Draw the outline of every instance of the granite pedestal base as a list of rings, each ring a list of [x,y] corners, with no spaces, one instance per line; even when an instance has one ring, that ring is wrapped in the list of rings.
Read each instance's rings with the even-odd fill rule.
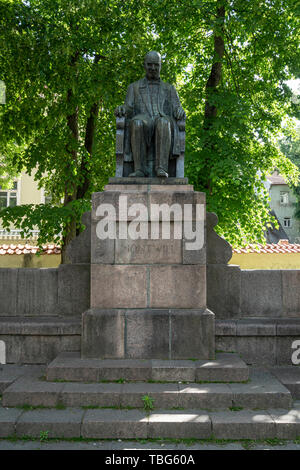
[[[215,348],[214,339],[214,315],[210,310],[183,309],[100,309],[94,308],[87,311],[83,314],[82,349],[81,348],[82,358],[145,359],[214,359]]]
[[[185,179],[166,179],[164,185],[158,180],[141,178],[134,182],[129,178],[120,181],[114,177],[102,193],[93,193],[91,221],[91,290],[90,309],[82,315],[82,358],[127,358],[142,359],[146,358],[169,359],[214,359],[214,314],[206,308],[206,283],[205,194],[194,191]],[[116,236],[110,237],[102,236],[107,229]],[[166,223],[170,229],[166,233]]]

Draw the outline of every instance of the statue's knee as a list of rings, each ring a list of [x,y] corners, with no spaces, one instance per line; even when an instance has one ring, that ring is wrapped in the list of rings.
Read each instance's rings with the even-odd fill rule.
[[[134,120],[132,120],[131,125],[132,128],[135,129],[142,129],[143,127],[143,121],[138,119]]]
[[[157,122],[157,126],[163,128],[168,128],[170,127],[170,123],[169,120],[163,117],[160,117]]]

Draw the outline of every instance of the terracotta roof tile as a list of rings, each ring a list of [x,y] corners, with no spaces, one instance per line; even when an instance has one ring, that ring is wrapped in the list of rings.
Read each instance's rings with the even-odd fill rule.
[[[280,240],[280,243],[276,244],[249,244],[243,247],[235,248],[232,251],[237,254],[248,253],[274,253],[281,254],[290,253],[288,254],[296,253],[300,253],[300,244],[291,244],[286,240]],[[36,254],[38,250],[38,246],[26,244],[24,245],[20,244],[16,245],[12,244],[8,245],[4,244],[0,246],[0,255],[10,255],[15,254],[19,255],[33,253],[31,254]],[[53,254],[60,254],[61,250],[59,246],[52,244],[42,245],[42,254],[52,255]]]
[[[280,240],[278,244],[272,243],[274,244],[265,244],[267,245],[259,244],[251,244],[244,247],[234,248],[232,252],[238,254],[245,253],[271,253],[269,254],[275,253],[279,254],[292,253],[300,253],[300,244],[291,244],[286,240]]]
[[[9,254],[10,255],[15,254],[19,255],[28,254],[36,254],[38,250],[38,247],[34,245],[25,244],[25,245],[20,244],[16,245],[12,244],[8,245],[6,244],[2,244],[4,245],[0,245],[0,255],[5,255]],[[61,251],[60,247],[53,244],[48,244],[50,245],[43,245],[42,250],[42,254],[59,254],[62,252]]]
[[[268,176],[267,178],[271,183],[273,185],[285,185],[287,184],[284,178],[280,175],[271,175],[273,176]]]

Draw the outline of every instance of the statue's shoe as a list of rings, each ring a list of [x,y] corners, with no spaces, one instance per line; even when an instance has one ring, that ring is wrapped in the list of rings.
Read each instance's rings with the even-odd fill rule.
[[[134,172],[130,174],[129,173],[129,177],[145,177],[145,174],[140,170],[138,170]]]
[[[164,170],[160,168],[160,169],[157,170],[156,173],[158,177],[168,177],[168,173]]]

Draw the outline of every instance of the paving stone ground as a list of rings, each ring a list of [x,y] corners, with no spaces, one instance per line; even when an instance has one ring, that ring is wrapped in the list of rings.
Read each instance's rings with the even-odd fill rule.
[[[257,443],[250,441],[240,441],[225,443],[224,444],[216,443],[199,442],[189,445],[181,443],[155,442],[149,442],[141,443],[134,441],[125,441],[119,440],[107,441],[109,440],[101,441],[101,440],[85,442],[73,442],[56,440],[42,443],[38,440],[19,440],[13,441],[0,439],[0,451],[5,450],[11,451],[18,450],[40,450],[51,451],[68,450],[72,451],[85,450],[105,450],[109,451],[114,450],[120,450],[133,451],[146,450],[163,451],[170,450],[172,451],[181,450],[189,452],[198,451],[217,450],[224,451],[263,450],[277,451],[284,450],[296,450],[300,451],[300,444],[290,440],[285,440],[277,445],[265,443]]]

